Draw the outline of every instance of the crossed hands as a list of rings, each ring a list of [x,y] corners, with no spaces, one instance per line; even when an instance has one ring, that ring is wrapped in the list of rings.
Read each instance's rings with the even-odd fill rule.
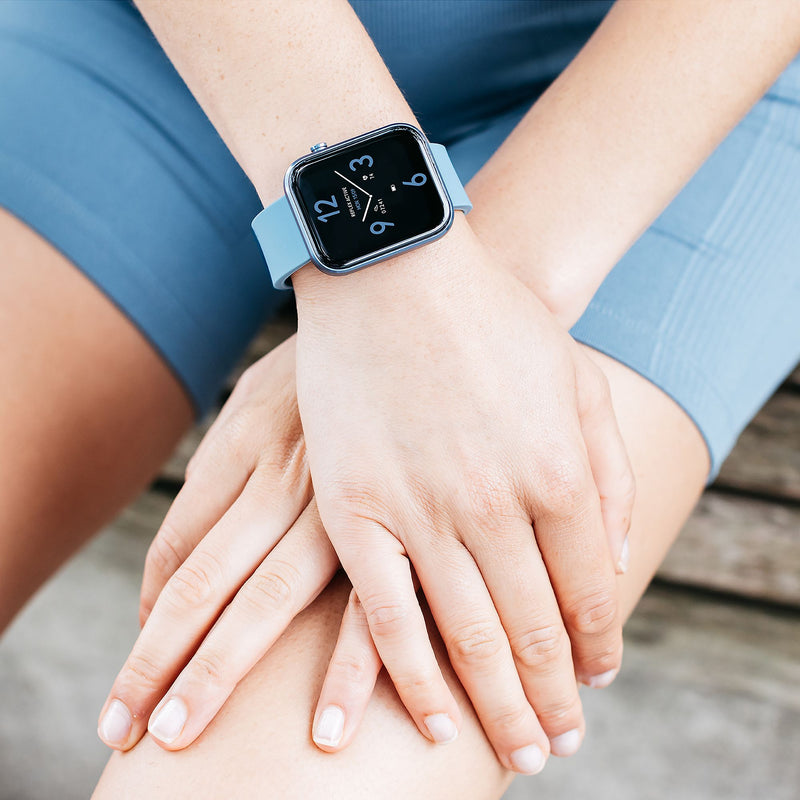
[[[185,480],[147,555],[141,598],[141,632],[101,711],[99,733],[108,746],[127,751],[148,731],[168,751],[186,748],[202,733],[236,686],[270,648],[295,616],[321,592],[341,565],[354,585],[312,722],[312,738],[323,751],[341,750],[354,738],[382,666],[421,734],[437,744],[455,740],[463,717],[435,659],[416,592],[423,592],[452,664],[502,765],[520,773],[538,773],[549,754],[570,755],[579,747],[585,729],[577,683],[600,687],[610,684],[621,665],[622,641],[615,576],[627,566],[627,534],[634,493],[633,476],[613,412],[606,379],[545,306],[459,222],[460,232],[347,278],[328,278],[312,290],[296,280],[299,332],[247,370],[188,465]]]

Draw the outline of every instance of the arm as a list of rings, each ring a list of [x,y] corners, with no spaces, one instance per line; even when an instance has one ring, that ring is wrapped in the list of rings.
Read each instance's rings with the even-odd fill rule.
[[[587,483],[587,465],[574,446],[577,425],[588,453],[612,450],[602,403],[583,401],[577,417],[565,412],[585,390],[587,369],[545,322],[535,303],[493,269],[462,218],[443,241],[341,281],[305,268],[295,279],[300,316],[298,390],[322,517],[346,568],[356,584],[381,656],[423,733],[425,707],[458,717],[428,659],[425,687],[415,680],[403,634],[419,623],[408,596],[408,557],[413,561],[457,669],[504,764],[516,769],[514,745],[541,738],[533,719],[518,712],[513,726],[504,725],[497,709],[518,707],[521,694],[510,674],[507,649],[491,654],[512,693],[493,694],[474,681],[475,670],[497,632],[497,621],[479,593],[459,598],[475,623],[470,630],[448,613],[459,590],[449,571],[462,552],[445,537],[424,539],[434,528],[467,540],[482,572],[509,581],[499,565],[518,561],[520,575],[536,574],[535,552],[528,550],[531,519],[558,598],[546,596],[547,618],[514,618],[509,609],[544,607],[534,596],[491,594],[504,621],[514,622],[509,637],[527,695],[534,698],[548,736],[559,733],[534,676],[560,628],[551,614],[557,600],[571,633],[578,674],[590,683],[601,661],[588,657],[580,667],[580,651],[604,650],[611,668],[618,659],[618,628],[608,594],[608,557],[595,547],[576,546],[595,518],[598,492]],[[391,121],[414,119],[347,4],[316,6],[309,25],[300,2],[284,7],[203,6],[204,13],[183,18],[177,2],[143,11],[161,42],[267,203],[278,197],[284,165],[316,139],[338,140]],[[571,719],[579,720],[579,705],[563,683],[550,686],[550,697],[569,698]],[[409,396],[429,398],[422,406],[397,405],[397,386],[409,387]],[[564,572],[557,550],[585,556],[585,563]],[[492,546],[513,548],[498,560],[496,552],[478,551],[488,543],[486,531],[500,527]],[[565,391],[564,414],[554,420],[550,391]],[[446,399],[453,421],[424,416]],[[420,504],[439,518],[398,512],[420,510],[419,488],[432,492]],[[411,302],[418,336],[405,344]],[[508,490],[522,474],[536,476],[517,493]],[[368,552],[383,569],[369,576],[364,566]],[[540,374],[518,376],[520,363],[536,364]],[[438,561],[421,562],[414,553],[432,553],[438,545]],[[509,386],[506,400],[495,406],[497,385]],[[491,470],[499,449],[507,474]],[[486,215],[508,206],[486,199]],[[352,327],[354,319],[374,338],[370,343]],[[302,54],[294,58],[296,32],[302,31]],[[489,366],[493,368],[479,387],[472,379]],[[379,508],[381,500],[391,502],[399,495],[399,508]],[[436,462],[442,452],[457,454],[455,472],[452,459]],[[514,189],[500,177],[486,186]],[[516,336],[529,346],[518,350],[508,344]],[[482,337],[474,337],[476,319],[482,320]],[[408,442],[419,443],[422,454],[408,451]],[[450,595],[435,588],[436,582],[449,584]],[[558,423],[525,427],[533,419]],[[464,285],[485,288],[485,293],[464,291]],[[560,663],[554,675],[570,670],[569,663]],[[464,397],[460,404],[452,394],[454,385]],[[328,449],[314,444],[330,437]],[[346,390],[359,386],[357,399]],[[556,379],[543,385],[541,374]]]
[[[800,50],[800,5],[794,0],[749,1],[705,0],[618,0],[583,49],[536,103],[467,188],[476,207],[469,221],[484,243],[502,253],[517,274],[568,326],[576,321],[609,271]]]
[[[293,277],[298,302],[297,399],[320,518],[357,592],[379,655],[422,734],[439,742],[457,730],[461,715],[434,656],[411,578],[414,567],[456,669],[504,766],[520,771],[538,771],[553,742],[566,732],[575,744],[584,726],[575,678],[595,686],[610,684],[621,658],[621,625],[616,603],[615,564],[621,570],[633,495],[632,477],[603,376],[539,301],[483,248],[460,213],[450,231],[438,241],[342,279],[306,267]],[[267,203],[279,196],[284,167],[316,140],[336,141],[389,122],[414,118],[347,2],[237,3],[141,0],[139,4],[152,29]],[[237,613],[231,605],[195,657],[182,671],[160,705],[171,714],[166,746],[180,750],[198,735],[248,668],[228,649],[217,647],[221,629],[230,631]],[[126,748],[141,734],[140,722],[159,697],[129,669],[116,684],[129,687],[141,712]],[[159,623],[177,618],[172,590],[160,596],[142,634],[153,642]],[[343,701],[346,708],[345,739],[352,735],[360,708]],[[208,681],[209,663],[225,675]]]

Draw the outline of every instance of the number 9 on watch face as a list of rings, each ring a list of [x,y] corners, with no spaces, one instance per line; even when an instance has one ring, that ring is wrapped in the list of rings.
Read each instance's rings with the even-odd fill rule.
[[[403,124],[396,124],[301,158],[290,167],[286,181],[287,194],[304,231],[313,260],[326,271],[339,273],[356,269],[437,237],[445,232],[452,222],[453,210],[424,139],[416,128]]]

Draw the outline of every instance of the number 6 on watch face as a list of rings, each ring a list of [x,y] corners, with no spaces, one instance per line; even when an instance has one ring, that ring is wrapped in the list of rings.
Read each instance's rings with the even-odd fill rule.
[[[380,259],[443,233],[452,221],[453,210],[421,133],[411,126],[399,123],[365,137],[361,137],[299,159],[287,174],[286,186],[297,217],[301,219],[314,262],[327,271],[336,272],[348,271]]]

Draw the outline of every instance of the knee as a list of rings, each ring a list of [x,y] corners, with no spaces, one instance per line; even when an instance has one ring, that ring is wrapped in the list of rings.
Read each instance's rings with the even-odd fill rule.
[[[251,797],[308,798],[339,796],[354,798],[401,796],[405,797],[500,796],[510,778],[496,760],[452,671],[441,643],[434,637],[440,661],[457,692],[467,721],[457,742],[437,747],[423,738],[402,706],[386,673],[382,673],[359,732],[349,748],[334,755],[317,750],[310,737],[313,712],[349,594],[350,582],[340,573],[322,594],[296,620],[251,673],[239,685],[226,705],[201,737],[183,752],[166,752],[147,736],[129,753],[112,755],[94,795],[94,800],[137,798],[247,798]]]

